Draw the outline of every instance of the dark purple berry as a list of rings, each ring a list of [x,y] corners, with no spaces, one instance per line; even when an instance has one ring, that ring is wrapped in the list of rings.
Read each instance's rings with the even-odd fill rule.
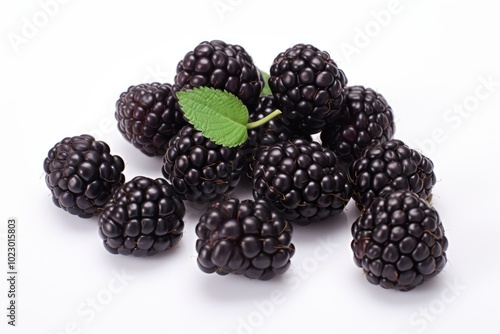
[[[354,187],[353,198],[356,202],[356,206],[361,210],[369,206],[374,199],[380,195],[387,192],[393,192],[397,190],[406,190],[413,191],[422,198],[426,200],[430,199],[433,187],[436,182],[436,177],[433,170],[433,164],[431,160],[420,153],[412,149],[400,140],[392,139],[380,144],[368,147],[362,152],[361,156],[350,165],[349,172],[349,176]]]
[[[187,90],[198,87],[205,86],[227,91],[235,95],[247,106],[251,106],[256,103],[264,84],[260,72],[253,62],[252,58],[246,50],[241,46],[228,44],[222,41],[217,40],[201,42],[193,51],[189,51],[177,65],[177,73],[175,77],[174,91]]]
[[[55,145],[49,152],[43,163],[46,184],[51,191],[54,204],[71,214],[84,218],[89,218],[99,213],[116,189],[124,183],[125,177],[122,173],[124,169],[124,162],[120,156],[110,154],[110,148],[104,141],[96,141],[90,134],[71,137],[67,137]]]
[[[350,164],[355,160],[360,157],[363,149],[369,146],[381,143],[393,138],[395,131],[395,126],[393,113],[391,108],[383,96],[372,89],[361,86],[351,86],[345,88],[345,94],[346,100],[344,105],[343,105],[340,118],[326,127],[321,133],[321,137],[322,145],[332,149],[336,154],[339,160],[339,164],[343,170],[347,170]]]
[[[268,280],[287,271],[291,264],[290,260],[296,249],[291,242],[293,227],[287,221],[266,202],[262,200],[248,200],[240,201],[235,198],[224,198],[211,203],[207,211],[201,216],[196,228],[198,239],[196,243],[196,250],[198,254],[198,266],[204,273],[216,273],[220,275],[232,274],[245,276],[253,279]]]
[[[346,174],[337,168],[335,154],[330,150],[313,141],[308,141],[304,139],[292,139],[286,142],[281,142],[262,149],[255,161],[252,181],[254,198],[268,201],[291,222],[301,225],[306,225],[335,215],[343,211],[351,196],[352,187]]]
[[[185,207],[183,202],[176,194],[172,186],[165,180],[161,178],[153,179],[147,177],[139,176],[127,182],[117,190],[99,217],[99,233],[107,250],[114,254],[141,256],[150,256],[169,249],[177,244],[182,237],[184,226],[183,218],[185,214]]]
[[[377,197],[355,222],[352,226],[352,233],[353,239],[351,243],[355,264],[363,270],[369,282],[384,288],[407,291],[412,289],[440,273],[447,263],[446,251],[448,247],[448,243],[442,223],[436,210],[427,202],[411,191],[400,190]]]
[[[230,193],[239,182],[245,165],[245,157],[240,147],[231,148],[219,145],[203,136],[203,134],[190,126],[185,126],[170,142],[163,160],[162,173],[170,182],[179,196],[183,199],[194,202],[208,202],[221,195]]]
[[[178,107],[176,100],[172,93],[172,89],[170,84],[150,83],[152,84],[141,84],[129,87],[129,89],[121,94],[119,99],[116,103],[115,117],[118,122],[118,129],[126,139],[148,156],[163,156],[168,142],[187,122],[184,118],[182,112]]]
[[[275,58],[270,70],[269,86],[284,117],[283,122],[297,131],[307,134],[312,134],[320,132],[329,124],[333,122],[339,117],[342,104],[344,103],[344,88],[347,83],[347,79],[342,70],[339,69],[328,53],[308,44],[297,44],[281,53]]]

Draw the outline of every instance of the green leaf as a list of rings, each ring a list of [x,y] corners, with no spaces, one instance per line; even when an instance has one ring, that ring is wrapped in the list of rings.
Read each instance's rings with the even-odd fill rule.
[[[272,95],[272,92],[269,86],[268,82],[270,75],[267,73],[261,70],[259,70],[264,81],[264,85],[263,90],[262,90],[260,95],[262,96],[265,95]]]
[[[189,90],[178,92],[177,95],[181,108],[192,125],[206,137],[217,144],[229,147],[239,146],[246,141],[248,137],[247,126],[249,115],[248,110],[239,98],[229,92],[207,87],[200,87]]]

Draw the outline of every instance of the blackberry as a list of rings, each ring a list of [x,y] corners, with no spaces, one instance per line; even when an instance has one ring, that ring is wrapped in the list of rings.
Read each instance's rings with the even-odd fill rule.
[[[126,139],[148,156],[163,156],[165,152],[165,147],[170,139],[187,123],[183,116],[182,112],[178,107],[176,100],[172,93],[172,88],[170,84],[166,83],[161,84],[156,82],[148,84],[141,84],[129,87],[127,91],[122,93],[116,104],[115,118],[118,122],[118,129]]]
[[[216,273],[220,275],[234,274],[243,275],[249,278],[263,280],[268,280],[287,271],[291,264],[290,260],[294,254],[295,248],[291,242],[293,229],[291,225],[267,203],[262,200],[246,200],[240,201],[235,198],[227,198],[212,202],[207,211],[201,216],[196,228],[197,237],[196,248],[198,255],[197,262],[200,269],[206,273]]]
[[[170,142],[163,160],[162,174],[168,179],[182,199],[195,202],[207,202],[214,199],[219,195],[231,192],[239,182],[244,167],[245,159],[244,155],[239,147],[231,148],[219,145],[203,136],[203,134],[190,126],[185,126],[180,131]]]
[[[281,53],[275,58],[270,70],[269,86],[284,116],[283,122],[301,132],[308,134],[317,133],[324,129],[326,125],[333,122],[339,116],[341,107],[344,101],[344,95],[343,90],[347,83],[347,79],[343,71],[339,69],[328,53],[320,50],[309,44],[297,44]]]
[[[353,239],[351,245],[354,256],[354,261],[358,267],[362,268],[369,282],[382,287],[406,291],[412,289],[440,273],[447,263],[446,251],[448,247],[448,242],[438,212],[416,194],[405,190],[402,190],[379,196],[355,222],[352,226]]]
[[[361,210],[369,206],[376,197],[386,192],[393,192],[397,190],[409,190],[415,192],[423,199],[430,200],[432,189],[436,181],[432,160],[407,146],[403,141],[396,139],[392,139],[383,143],[368,147],[362,152],[361,157],[356,160],[350,165],[349,172],[349,177],[354,187],[353,198],[355,200],[357,208]]]
[[[286,141],[293,138],[303,138],[307,140],[312,140],[311,136],[295,132],[283,123],[281,117],[277,117],[272,119],[263,125],[249,130],[249,142],[253,144],[250,147],[254,150],[247,150],[247,161],[251,169],[254,159],[258,154],[259,150],[263,147],[267,147],[280,142]],[[272,95],[265,95],[260,97],[256,106],[256,107],[250,110],[250,122],[258,121],[278,109],[275,99]],[[251,177],[251,173],[249,173],[249,177]]]
[[[241,46],[228,44],[219,40],[201,42],[193,51],[189,51],[177,65],[174,88],[175,92],[182,90],[186,90],[198,87],[205,86],[227,91],[235,95],[247,106],[251,106],[255,104],[264,86],[264,83],[260,72],[253,62],[252,58],[246,50]]]
[[[104,141],[96,141],[94,137],[85,134],[79,136],[67,137],[55,144],[53,148],[48,151],[48,155],[44,160],[43,167],[46,174],[45,181],[52,194],[52,198],[55,205],[72,214],[84,218],[89,218],[98,213],[109,199],[117,188],[125,182],[125,176],[121,173],[124,169],[124,162],[119,155],[111,155],[109,146]]]
[[[319,143],[302,139],[293,139],[286,142],[281,142],[262,149],[255,161],[252,184],[254,199],[264,199],[269,202],[291,222],[301,225],[305,225],[341,213],[350,199],[352,191],[352,187],[346,174],[338,169],[336,165],[336,157],[332,150],[322,147]]]
[[[339,160],[339,165],[346,171],[350,164],[360,156],[363,149],[374,144],[381,143],[393,138],[395,127],[392,109],[383,96],[372,89],[361,86],[350,86],[345,89],[345,103],[342,108],[341,117],[335,122],[328,126],[322,131],[320,136],[322,145],[332,149],[336,154]]]
[[[184,226],[183,218],[185,214],[185,207],[183,202],[175,193],[174,189],[166,180],[161,178],[153,179],[142,176],[137,176],[118,189],[105,207],[99,218],[99,234],[103,241],[104,246],[110,253],[117,254],[139,256],[150,256],[166,250],[176,245],[182,237]]]

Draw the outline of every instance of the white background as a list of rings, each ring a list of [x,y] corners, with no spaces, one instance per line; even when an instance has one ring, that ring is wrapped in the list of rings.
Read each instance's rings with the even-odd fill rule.
[[[500,226],[498,210],[499,194],[498,146],[500,94],[500,60],[498,11],[493,1],[270,1],[258,0],[154,1],[2,0],[0,7],[2,161],[0,259],[0,333],[139,333],[143,332],[216,333],[330,332],[347,333],[425,333],[480,332],[497,327],[500,294],[498,261]],[[150,259],[109,255],[98,236],[96,219],[82,220],[54,207],[45,183],[42,163],[49,149],[62,138],[89,132],[110,145],[112,152],[125,159],[127,180],[137,175],[160,177],[161,159],[145,157],[119,135],[114,118],[114,104],[120,93],[135,84],[154,81],[172,82],[177,62],[200,41],[218,39],[245,47],[259,67],[267,71],[275,56],[297,42],[309,43],[329,52],[348,77],[350,85],[361,84],[376,89],[389,100],[397,119],[396,137],[432,158],[438,179],[433,203],[441,216],[450,243],[447,267],[438,277],[407,293],[386,290],[368,283],[352,260],[350,226],[358,214],[351,202],[345,213],[320,224],[295,229],[294,240],[297,250],[292,267],[284,276],[268,282],[252,281],[243,277],[208,275],[197,269],[194,228],[201,211],[188,205],[184,237],[175,249]],[[19,218],[18,327],[7,326],[6,223],[9,216]],[[237,194],[242,198],[251,197],[249,185],[244,182]]]

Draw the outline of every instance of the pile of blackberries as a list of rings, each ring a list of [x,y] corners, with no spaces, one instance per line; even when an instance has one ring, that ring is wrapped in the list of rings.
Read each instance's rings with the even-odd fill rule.
[[[292,241],[293,226],[326,223],[344,210],[352,198],[361,213],[352,226],[352,249],[356,265],[362,268],[368,281],[386,288],[410,290],[442,271],[446,263],[447,241],[439,215],[430,203],[436,179],[431,160],[394,137],[395,127],[392,108],[381,94],[363,86],[348,86],[347,78],[328,53],[308,44],[297,44],[278,54],[270,67],[267,83],[244,47],[219,41],[204,41],[178,61],[174,83],[142,83],[128,88],[116,102],[115,117],[122,136],[146,155],[162,157],[158,171],[164,176],[154,179],[138,175],[126,183],[123,173],[125,165],[123,159],[110,153],[109,145],[88,135],[65,138],[52,148],[44,162],[47,184],[57,207],[84,218],[98,216],[99,234],[107,250],[115,254],[148,256],[170,249],[181,240],[184,229],[184,216],[190,202],[207,203],[207,209],[195,227],[199,269],[207,273],[243,275],[253,279],[267,280],[288,270],[296,248]],[[260,120],[279,108],[283,114],[257,128],[249,130],[248,140],[235,148],[220,145],[193,126],[183,112],[177,93],[199,87],[209,87],[233,93],[247,107],[249,121]],[[239,200],[231,194],[243,178],[248,178],[252,185],[254,199]],[[261,93],[267,84],[271,94]]]

